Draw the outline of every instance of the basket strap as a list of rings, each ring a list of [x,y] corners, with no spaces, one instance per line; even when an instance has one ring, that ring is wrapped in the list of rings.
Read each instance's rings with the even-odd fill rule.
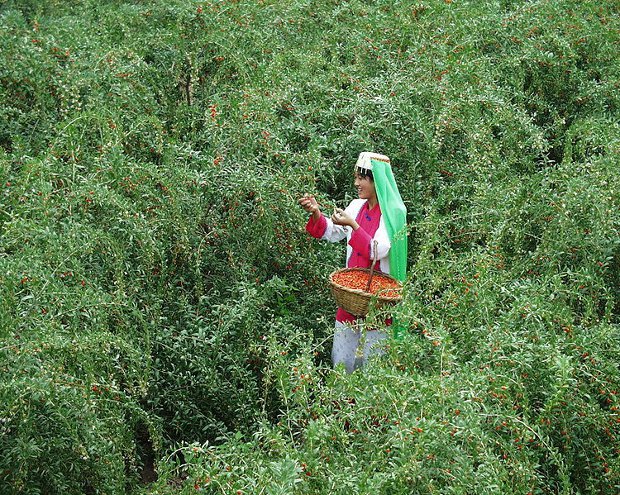
[[[372,280],[374,273],[374,269],[376,262],[378,254],[378,241],[376,240],[375,239],[373,243],[374,253],[370,269],[369,279],[368,282],[365,292],[369,292]]]

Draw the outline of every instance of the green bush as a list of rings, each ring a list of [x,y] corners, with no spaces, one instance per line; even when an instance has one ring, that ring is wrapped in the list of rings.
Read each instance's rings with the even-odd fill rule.
[[[0,9],[0,445],[0,492],[14,493],[226,493],[618,493],[618,343],[620,268],[618,151],[618,7],[614,1],[346,1],[64,2],[6,2]],[[315,193],[327,211],[354,198],[350,168],[362,149],[389,154],[409,215],[409,278],[395,316],[407,329],[403,340],[391,340],[386,355],[364,371],[349,376],[331,368],[329,356],[334,308],[325,283],[328,272],[342,265],[344,247],[316,243],[303,230],[306,217],[295,202],[305,192]],[[384,314],[370,316],[366,328],[382,325]],[[146,486],[155,468],[160,479]]]

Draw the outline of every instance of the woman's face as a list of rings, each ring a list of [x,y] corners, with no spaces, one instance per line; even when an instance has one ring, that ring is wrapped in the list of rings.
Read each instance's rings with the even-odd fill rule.
[[[368,177],[363,176],[356,172],[355,175],[354,184],[357,190],[360,199],[370,199],[376,197],[376,192],[375,188],[374,181]]]

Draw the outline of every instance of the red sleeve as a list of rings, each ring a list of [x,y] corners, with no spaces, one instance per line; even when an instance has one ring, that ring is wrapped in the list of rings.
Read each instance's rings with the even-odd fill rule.
[[[319,219],[320,220],[314,221],[313,216],[310,216],[309,220],[306,226],[306,231],[312,236],[318,239],[322,238],[324,234],[327,227],[327,222],[325,217],[322,214]]]
[[[370,248],[372,237],[361,227],[353,231],[350,239],[349,244],[353,250],[361,254],[365,258],[371,260]]]

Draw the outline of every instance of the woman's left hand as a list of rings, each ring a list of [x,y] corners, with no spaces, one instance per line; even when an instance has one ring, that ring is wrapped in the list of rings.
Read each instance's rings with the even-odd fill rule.
[[[359,226],[355,220],[342,209],[336,208],[332,214],[331,219],[334,224],[345,226],[349,226],[356,230]]]

